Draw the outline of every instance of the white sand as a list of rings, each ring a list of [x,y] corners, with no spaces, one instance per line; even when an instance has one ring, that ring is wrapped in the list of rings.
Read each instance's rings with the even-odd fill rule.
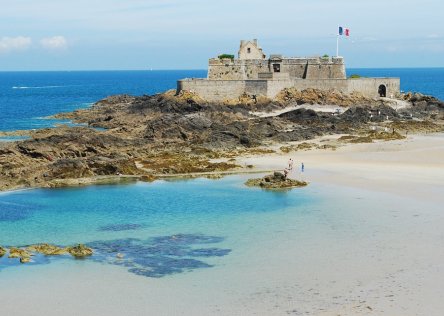
[[[392,193],[426,200],[443,201],[444,183],[444,134],[432,134],[422,136],[411,136],[405,140],[364,144],[357,144],[340,147],[335,151],[327,150],[298,151],[293,153],[239,159],[239,164],[251,164],[259,169],[270,170],[281,170],[286,167],[287,162],[290,157],[295,161],[294,165],[296,170],[291,174],[295,178],[301,178],[300,163],[305,162],[305,177],[307,181],[334,183]]]
[[[324,209],[332,209],[303,219],[288,211],[288,219],[283,218],[254,239],[238,242],[251,242],[251,249],[242,253],[234,252],[221,260],[223,264],[216,267],[159,279],[137,277],[118,267],[79,262],[57,263],[48,266],[22,267],[3,275],[0,271],[0,303],[2,315],[67,315],[331,315],[443,315],[444,307],[444,214],[442,206],[444,202],[444,135],[415,136],[403,141],[347,146],[336,151],[322,150],[240,159],[241,163],[252,164],[261,169],[282,169],[291,155],[297,168],[302,160],[306,169],[304,176],[314,187],[332,184],[332,188],[348,193],[347,208],[335,200],[335,192],[331,192]],[[307,212],[316,212],[308,207]]]

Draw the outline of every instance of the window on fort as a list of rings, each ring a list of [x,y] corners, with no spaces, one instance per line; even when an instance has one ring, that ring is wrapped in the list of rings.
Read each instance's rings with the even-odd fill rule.
[[[247,53],[251,53],[251,48],[247,48]]]
[[[280,72],[280,64],[273,64],[273,71],[276,72]]]

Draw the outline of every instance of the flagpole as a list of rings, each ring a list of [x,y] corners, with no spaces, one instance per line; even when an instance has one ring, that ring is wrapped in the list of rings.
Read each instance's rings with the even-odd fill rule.
[[[336,57],[339,57],[339,38],[341,34],[342,36],[341,31],[341,27],[342,26],[338,25],[337,32],[338,32],[337,34],[336,53]]]
[[[336,57],[339,57],[339,35],[337,35],[337,42],[336,53]]]

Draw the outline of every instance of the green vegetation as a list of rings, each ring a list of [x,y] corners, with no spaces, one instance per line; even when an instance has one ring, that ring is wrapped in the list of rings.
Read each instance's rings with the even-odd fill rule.
[[[222,54],[217,57],[220,59],[229,59],[234,60],[234,57],[236,56],[229,54]]]
[[[327,54],[325,54],[321,57],[324,59],[328,59],[329,57],[329,55]]]
[[[348,77],[351,79],[357,79],[362,78],[362,76],[358,74],[353,74]]]

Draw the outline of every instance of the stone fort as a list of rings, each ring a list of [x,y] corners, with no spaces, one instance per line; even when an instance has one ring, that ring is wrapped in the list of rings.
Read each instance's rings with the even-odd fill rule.
[[[286,57],[276,54],[271,54],[268,58],[263,52],[256,39],[250,41],[242,40],[240,46],[237,59],[232,55],[223,55],[209,60],[208,78],[190,78],[179,80],[177,84],[177,91],[191,91],[210,101],[222,101],[237,98],[245,94],[253,96],[264,96],[272,99],[282,90],[286,88],[294,88],[301,90],[312,88],[323,90],[336,90],[348,94],[356,92],[371,98],[397,96],[400,92],[400,78],[347,78],[345,65],[343,57]]]

